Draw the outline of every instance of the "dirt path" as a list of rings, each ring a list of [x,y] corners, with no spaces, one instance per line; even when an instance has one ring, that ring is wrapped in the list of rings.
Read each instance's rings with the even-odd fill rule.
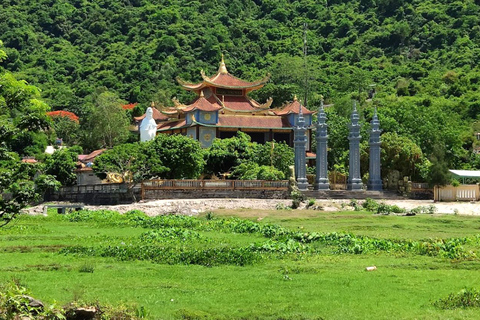
[[[198,215],[198,214],[219,209],[233,210],[240,209],[273,210],[280,204],[286,206],[291,204],[292,200],[274,199],[172,199],[168,200],[159,200],[122,205],[89,206],[85,206],[86,209],[97,210],[101,209],[108,210],[114,210],[123,213],[135,209],[140,210],[151,216],[166,214]],[[385,200],[381,202],[391,205],[397,205],[408,210],[421,206],[427,207],[433,205],[436,209],[436,213],[445,214],[480,215],[480,202],[439,202],[435,203],[431,200]],[[352,209],[348,206],[351,200],[316,200],[316,204],[323,207],[323,211],[338,211]],[[43,210],[43,204],[38,206],[30,208],[26,211],[30,214],[42,214]]]

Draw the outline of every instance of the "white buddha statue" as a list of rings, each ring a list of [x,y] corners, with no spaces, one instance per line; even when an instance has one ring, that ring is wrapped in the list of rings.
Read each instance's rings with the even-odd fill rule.
[[[140,141],[143,142],[152,140],[155,138],[157,129],[157,125],[154,119],[153,118],[153,111],[152,107],[148,107],[146,111],[146,115],[144,119],[142,121],[140,125]]]

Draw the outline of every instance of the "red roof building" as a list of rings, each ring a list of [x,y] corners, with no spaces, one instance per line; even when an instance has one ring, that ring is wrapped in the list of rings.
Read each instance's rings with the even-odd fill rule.
[[[270,77],[268,73],[263,79],[251,82],[245,81],[230,74],[227,69],[223,57],[217,73],[210,77],[206,76],[202,69],[201,73],[202,81],[198,83],[189,83],[177,78],[180,85],[186,90],[196,93],[197,97],[189,104],[183,104],[177,100],[173,100],[175,107],[171,108],[154,109],[153,117],[157,123],[157,132],[169,134],[184,134],[200,141],[203,147],[209,147],[215,138],[228,138],[234,136],[238,130],[249,134],[254,142],[263,143],[273,140],[287,142],[291,147],[293,143],[293,127],[296,123],[299,113],[302,112],[306,122],[310,126],[312,122],[312,116],[313,112],[304,107],[295,97],[293,101],[286,104],[283,108],[275,109],[270,108],[272,103],[271,97],[264,103],[260,103],[249,97],[248,92],[260,89],[268,82]],[[134,119],[139,123],[146,115]],[[306,136],[310,137],[310,130]]]

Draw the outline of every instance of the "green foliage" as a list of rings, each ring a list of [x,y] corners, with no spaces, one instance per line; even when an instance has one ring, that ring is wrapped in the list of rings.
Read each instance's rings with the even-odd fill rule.
[[[57,150],[50,156],[46,158],[45,163],[45,172],[55,177],[62,185],[66,186],[75,185],[77,178],[75,173],[76,165],[78,158],[78,154],[76,150],[72,148],[63,148],[58,150]]]
[[[422,150],[413,141],[406,137],[400,137],[397,133],[391,132],[384,133],[381,138],[381,165],[385,176],[388,170],[398,170],[402,176],[411,176],[415,175],[417,166],[422,163],[423,159]]]
[[[0,286],[0,313],[3,319],[18,319],[19,317],[31,319],[59,320],[72,319],[77,317],[76,310],[80,308],[92,307],[92,304],[87,304],[79,301],[75,301],[65,306],[61,307],[55,304],[56,303],[46,306],[42,306],[38,307],[30,306],[30,290],[14,281],[11,281]],[[129,308],[122,305],[118,305],[114,307],[110,306],[99,306],[98,303],[93,304],[98,312],[97,316],[103,319],[118,319],[133,320],[141,318],[146,314],[145,310],[139,310],[133,311]],[[80,270],[80,272],[87,272],[91,274],[90,267],[86,267],[85,271]]]
[[[41,186],[36,187],[33,181],[33,177],[39,168],[38,166],[20,162],[18,155],[13,152],[9,152],[0,145],[0,227],[5,225],[15,218],[20,211],[29,204],[39,199],[40,195],[45,190],[40,190]]]
[[[140,220],[131,218],[142,213],[129,214],[128,218],[113,211],[100,211],[81,211],[70,214],[66,219],[73,222],[87,221],[118,226],[125,225],[156,229],[141,234],[138,240],[134,239],[128,243],[124,242],[110,241],[98,246],[73,246],[62,249],[60,253],[93,256],[114,257],[121,260],[128,260],[137,259],[169,264],[183,264],[218,265],[227,264],[242,265],[254,263],[259,257],[254,253],[263,252],[288,253],[299,252],[315,252],[315,250],[292,242],[296,241],[302,244],[320,243],[329,247],[336,253],[363,254],[373,252],[408,252],[419,255],[436,256],[457,260],[472,259],[476,257],[475,252],[467,251],[463,246],[468,243],[476,243],[477,238],[428,239],[419,241],[382,239],[337,232],[325,233],[295,231],[271,224],[261,224],[256,222],[236,218],[230,219],[222,219],[202,220],[198,218],[185,216],[169,216],[145,217]],[[199,248],[191,245],[199,241],[207,243],[197,231],[220,231],[241,234],[259,234],[274,241],[253,244],[247,247],[227,247]],[[406,211],[396,206],[388,206],[384,204],[379,204],[377,209],[384,213],[400,213]],[[161,251],[158,246],[163,246]]]
[[[13,274],[46,304],[55,299],[68,310],[84,306],[96,306],[107,319],[132,319],[127,313],[119,314],[103,305],[107,300],[114,305],[117,312],[128,310],[128,314],[155,319],[183,316],[210,318],[272,318],[271,310],[264,310],[263,303],[272,304],[269,297],[276,296],[279,300],[272,305],[279,310],[272,317],[291,319],[312,319],[312,315],[325,318],[336,317],[348,318],[350,313],[335,302],[348,299],[359,317],[389,318],[393,309],[399,318],[442,317],[451,313],[469,319],[478,317],[475,307],[448,311],[427,306],[434,301],[471,284],[471,278],[477,271],[478,260],[469,249],[478,252],[479,238],[478,234],[479,221],[473,217],[451,215],[406,217],[373,215],[362,212],[314,213],[310,212],[260,212],[243,209],[233,213],[251,217],[247,223],[244,219],[220,218],[233,212],[219,211],[214,218],[173,216],[149,217],[139,211],[132,211],[124,215],[104,213],[109,219],[102,221],[91,220],[74,223],[68,222],[68,215],[59,215],[50,210],[48,217],[23,215],[12,226],[0,229],[2,248],[0,255],[0,266],[4,282]],[[201,259],[180,259],[175,252],[171,254],[181,264],[169,265],[148,259],[147,248],[137,249],[141,245],[152,248],[151,257],[161,256],[161,250],[182,252],[187,251],[190,258],[200,255],[204,249],[226,248],[222,254],[204,254],[212,258],[213,264],[189,265],[183,263],[206,261]],[[339,284],[350,288],[328,300],[312,306],[312,300],[284,311],[281,307],[290,302],[292,294],[301,298],[299,303],[313,294],[337,294]],[[235,254],[225,257],[230,249],[246,249],[256,259],[245,267],[234,265]],[[79,245],[96,251],[91,254],[57,254],[60,249]],[[415,284],[431,281],[441,281],[443,293],[439,293],[438,288],[420,287]],[[166,238],[156,237],[157,242],[140,240],[141,235],[149,232],[159,235],[165,231]],[[199,241],[175,236],[180,229],[203,237]],[[146,260],[137,260],[134,253],[121,260],[123,253],[130,254],[130,246],[145,254]],[[166,227],[150,228],[145,221],[158,219]],[[387,311],[378,304],[389,303],[393,299],[399,303]],[[83,265],[94,266],[94,273],[78,273]],[[405,287],[413,288],[406,297],[398,296],[398,290]],[[232,305],[249,307],[243,314],[232,310]],[[373,264],[378,268],[375,274],[361,271]],[[204,308],[206,299],[215,301],[214,308]],[[378,295],[374,295],[380,284],[388,287]],[[110,252],[113,257],[101,257],[100,252]],[[329,306],[335,309],[319,315],[318,310],[328,310]],[[202,293],[190,295],[188,287]],[[137,303],[126,310],[124,303]],[[358,292],[372,293],[374,297],[367,294],[358,297]],[[98,301],[88,305],[81,301]],[[273,282],[279,283],[274,287],[266,285]],[[333,232],[340,229],[355,232]],[[396,281],[388,281],[394,273]],[[305,294],[305,285],[312,289]],[[419,303],[411,305],[412,298]],[[256,290],[242,291],[247,287]],[[66,305],[73,298],[76,302]],[[256,217],[265,217],[257,222]]]
[[[0,30],[5,46],[0,51],[0,67],[19,74],[29,82],[39,86],[48,102],[55,110],[64,109],[75,112],[81,119],[81,143],[88,150],[115,145],[125,141],[125,113],[104,113],[99,107],[119,99],[107,99],[100,103],[95,102],[106,89],[131,102],[139,102],[141,110],[150,100],[171,106],[171,98],[176,97],[184,103],[193,97],[173,80],[179,76],[187,81],[196,82],[202,80],[198,70],[204,69],[207,75],[215,74],[222,52],[232,74],[247,80],[254,80],[269,72],[272,80],[262,89],[250,94],[261,103],[270,96],[274,98],[273,107],[280,106],[295,94],[307,97],[307,107],[316,109],[321,94],[335,106],[327,108],[329,129],[329,169],[348,170],[348,125],[352,98],[358,100],[362,126],[367,130],[373,107],[377,105],[384,134],[394,142],[382,161],[384,171],[395,168],[417,179],[442,184],[445,180],[442,174],[445,168],[479,168],[480,162],[472,162],[472,122],[477,119],[480,109],[478,88],[480,73],[478,64],[480,36],[480,5],[478,1],[452,2],[435,0],[421,1],[331,1],[327,4],[305,0],[281,3],[281,8],[267,2],[216,1],[214,6],[209,2],[171,1],[167,4],[128,0],[123,6],[112,0],[99,3],[81,2],[63,2],[52,4],[46,0],[32,2],[20,0],[4,10]],[[0,137],[9,144],[9,148],[22,154],[33,154],[42,149],[47,140],[19,127],[41,127],[45,125],[42,114],[20,112],[21,121],[9,122],[0,117]],[[211,158],[206,157],[208,174],[226,173],[239,164],[229,151],[232,146],[214,146]],[[0,109],[8,102],[34,94],[38,103],[38,92],[25,83],[18,83],[3,76],[0,82],[14,83],[14,87],[27,89],[20,95],[0,94]],[[305,21],[308,25],[308,48],[307,67],[303,68],[301,30]],[[432,166],[427,165],[426,158],[430,159],[435,145],[440,145],[445,159],[432,161]],[[363,152],[369,135],[362,132]],[[368,93],[374,86],[376,95],[371,102]],[[276,168],[288,175],[288,171],[275,164]],[[257,164],[272,165],[271,160]],[[400,151],[395,159],[393,149]],[[73,136],[64,139],[75,141]]]
[[[285,176],[283,172],[274,167],[264,165],[260,166],[256,163],[252,162],[244,162],[239,165],[233,170],[232,175],[237,178],[243,180],[284,180]]]
[[[144,150],[147,150],[152,157],[156,157],[160,163],[168,169],[168,170],[160,174],[161,178],[172,179],[189,179],[198,178],[202,172],[205,164],[204,155],[204,151],[198,141],[188,137],[180,135],[174,135],[158,134],[154,140],[145,143]]]
[[[473,288],[466,288],[456,293],[452,293],[447,297],[443,299],[436,300],[433,304],[434,306],[440,309],[447,309],[470,308],[480,308],[480,291]]]
[[[130,121],[127,116],[126,112],[121,107],[126,103],[118,97],[114,92],[105,91],[93,97],[94,101],[91,107],[91,111],[86,120],[82,121],[83,127],[82,134],[83,146],[89,150],[93,150],[107,147],[111,147],[126,142],[129,134],[129,125]]]
[[[79,143],[79,137],[80,131],[79,133],[80,128],[79,123],[67,117],[52,117],[52,126],[55,132],[57,138],[61,138],[63,143],[67,146],[72,146]]]
[[[113,172],[121,174],[124,181],[136,183],[152,178],[159,177],[168,170],[162,163],[159,157],[149,149],[149,144],[141,143],[129,143],[116,146],[111,149],[105,151],[95,159],[93,169],[97,175],[97,176],[102,177],[107,173]]]
[[[246,134],[239,131],[235,137],[224,139],[214,139],[212,145],[206,150],[205,155],[206,164],[205,165],[205,172],[218,175],[222,173],[229,172],[235,167],[251,157],[252,145],[250,137]]]
[[[13,74],[6,72],[0,73],[0,140],[5,147],[10,151],[14,151],[22,155],[35,155],[44,152],[47,142],[46,130],[50,127],[50,122],[45,113],[49,110],[49,106],[40,99],[40,92],[38,88],[28,84],[23,80],[17,80]]]
[[[379,205],[376,201],[370,198],[366,198],[364,202],[363,201],[362,206],[365,210],[373,212],[376,212]]]

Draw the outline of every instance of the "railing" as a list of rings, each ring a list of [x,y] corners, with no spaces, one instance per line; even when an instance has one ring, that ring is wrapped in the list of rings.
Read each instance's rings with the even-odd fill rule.
[[[456,187],[452,186],[438,187],[436,186],[434,189],[434,200],[437,201],[478,201],[480,198],[480,190],[479,185],[461,185]]]
[[[142,198],[145,198],[145,192],[151,190],[287,190],[289,186],[289,181],[285,180],[278,181],[256,180],[150,180],[142,182],[141,187]]]
[[[123,192],[127,192],[128,189],[128,185],[121,183],[123,184],[104,184],[86,185],[82,185],[65,187],[61,187],[56,193],[62,194],[85,193],[104,193]]]
[[[428,184],[429,183],[422,183],[412,182],[411,185],[412,190],[418,190],[431,189]]]

